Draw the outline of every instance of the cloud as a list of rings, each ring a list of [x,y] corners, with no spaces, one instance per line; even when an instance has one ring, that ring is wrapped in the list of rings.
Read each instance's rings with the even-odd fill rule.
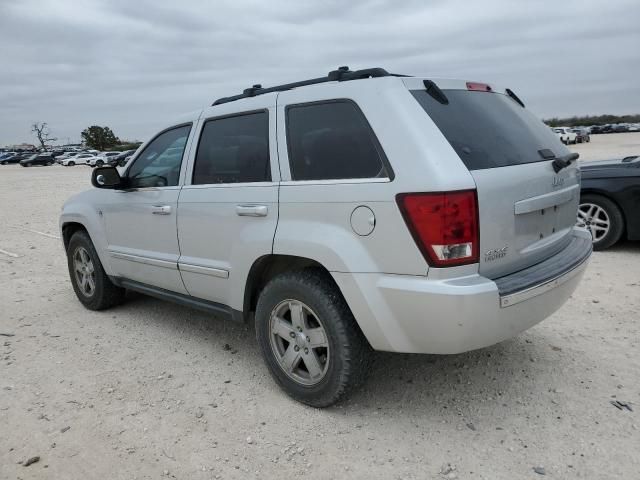
[[[520,2],[493,0],[472,3],[459,0],[405,1],[354,1],[332,0],[321,2],[252,1],[214,2],[203,0],[172,2],[144,0],[4,0],[0,5],[0,144],[33,140],[28,127],[33,120],[47,121],[57,137],[78,141],[80,130],[91,124],[109,125],[121,138],[144,140],[180,113],[200,108],[218,97],[234,94],[255,83],[267,85],[319,76],[342,64],[357,68],[381,66],[395,72],[434,77],[454,77],[495,82],[513,88],[536,114],[543,116],[596,113],[636,113],[640,108],[640,63],[638,59],[640,4],[634,0],[612,0],[605,4],[591,0]]]

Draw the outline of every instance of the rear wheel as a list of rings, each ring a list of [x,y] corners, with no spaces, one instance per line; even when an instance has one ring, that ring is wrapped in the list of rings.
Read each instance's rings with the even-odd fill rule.
[[[103,310],[123,302],[125,289],[115,286],[104,271],[94,246],[87,233],[83,231],[78,231],[71,237],[67,250],[68,267],[72,285],[77,297],[84,306],[91,310]]]
[[[624,230],[624,219],[620,210],[615,203],[603,196],[591,194],[588,194],[581,197],[578,213],[578,225],[587,228],[592,235],[594,250],[602,250],[608,248],[617,242],[620,238]]]
[[[260,294],[256,310],[256,336],[271,375],[285,392],[298,401],[316,407],[326,407],[335,403],[361,384],[366,377],[371,357],[371,348],[359,329],[353,316],[337,287],[326,273],[318,270],[309,269],[301,271],[284,273],[271,280]]]
[[[74,161],[70,161],[66,164],[69,166],[74,166],[75,164],[75,162]]]
[[[3,161],[2,160],[2,165],[7,165],[8,163],[9,162]]]

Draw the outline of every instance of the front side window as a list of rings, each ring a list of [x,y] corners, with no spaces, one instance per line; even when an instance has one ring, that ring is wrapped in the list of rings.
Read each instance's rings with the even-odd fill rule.
[[[210,120],[205,123],[202,130],[195,161],[192,181],[193,185],[204,184],[259,182],[271,181],[271,171],[269,149],[268,112],[258,112]]]
[[[164,132],[157,136],[141,153],[128,171],[128,188],[161,187],[174,186],[178,185],[182,160],[191,125],[185,125]]]
[[[373,178],[386,178],[390,175],[384,164],[382,150],[373,132],[363,114],[354,102],[347,100],[338,100],[327,102],[289,106],[286,115],[290,167],[292,180],[319,180]]]

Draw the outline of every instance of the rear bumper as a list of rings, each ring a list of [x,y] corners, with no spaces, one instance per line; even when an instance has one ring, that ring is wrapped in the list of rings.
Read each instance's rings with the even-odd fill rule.
[[[374,349],[398,352],[445,354],[458,353],[488,346],[512,337],[540,322],[561,307],[576,288],[586,268],[591,251],[591,237],[585,230],[574,229],[574,237],[568,247],[544,262],[501,279],[491,280],[477,274],[451,279],[436,280],[425,277],[397,275],[332,273],[364,333]]]

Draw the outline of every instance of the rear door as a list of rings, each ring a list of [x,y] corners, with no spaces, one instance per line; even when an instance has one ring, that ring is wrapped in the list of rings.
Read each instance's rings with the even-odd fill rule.
[[[241,310],[243,286],[253,262],[260,257],[271,253],[278,216],[278,195],[279,175],[275,127],[275,95],[263,95],[242,101],[240,110],[236,102],[220,105],[205,111],[199,128],[197,149],[192,158],[186,184],[180,194],[178,210],[178,236],[181,254],[179,266],[185,286],[190,295]]]
[[[482,84],[460,82],[461,85],[443,83],[442,91],[446,97],[446,102],[427,92],[426,88],[411,90],[412,94],[429,115],[469,170],[476,184],[479,208],[480,232],[480,273],[491,279],[522,269],[539,262],[558,252],[568,244],[571,230],[574,226],[579,198],[579,171],[575,163],[555,174],[549,155],[560,157],[570,153],[551,130],[509,95],[486,89]]]

